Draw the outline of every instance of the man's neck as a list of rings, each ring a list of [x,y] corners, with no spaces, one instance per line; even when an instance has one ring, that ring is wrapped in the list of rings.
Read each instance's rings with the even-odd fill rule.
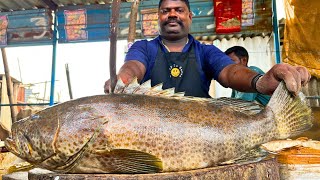
[[[172,41],[164,39],[161,40],[163,45],[164,45],[169,52],[182,52],[182,51],[184,47],[188,42],[188,37],[187,37],[174,41]]]

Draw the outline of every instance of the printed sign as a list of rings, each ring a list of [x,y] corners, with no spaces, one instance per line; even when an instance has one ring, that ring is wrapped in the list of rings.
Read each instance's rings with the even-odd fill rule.
[[[146,9],[141,11],[142,17],[142,31],[144,36],[154,36],[158,35],[158,16],[157,9]]]
[[[4,46],[7,45],[7,34],[8,20],[6,15],[4,16],[0,16],[0,46]]]
[[[86,30],[84,30],[86,27],[87,21],[86,14],[86,10],[84,9],[79,9],[75,10],[65,10],[64,13],[65,18],[66,22],[65,30],[66,32],[66,37],[67,41],[77,41],[86,40],[88,39],[88,35]]]
[[[253,4],[253,0],[242,0],[242,11],[241,26],[253,26],[254,24],[254,13]]]

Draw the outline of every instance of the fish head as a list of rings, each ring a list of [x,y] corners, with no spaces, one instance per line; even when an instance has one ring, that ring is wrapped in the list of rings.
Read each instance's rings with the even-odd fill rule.
[[[70,162],[74,159],[79,157],[79,153],[85,150],[88,142],[96,137],[95,134],[99,133],[105,120],[104,116],[99,114],[91,104],[80,105],[81,103],[74,104],[73,100],[72,102],[47,108],[30,116],[13,123],[10,136],[5,140],[5,144],[8,150],[22,159],[30,163],[45,167],[49,169],[52,167],[61,166]]]
[[[5,140],[5,145],[8,150],[14,154],[22,158],[23,159],[25,159],[31,155],[31,145],[29,141],[28,143],[27,136],[23,135],[23,133],[20,133],[22,134],[12,136],[15,138],[9,137]]]
[[[42,128],[41,129],[41,124],[47,123],[46,121],[44,122],[39,121],[39,115],[32,115],[20,120],[13,123],[11,129],[11,133],[9,137],[5,139],[5,145],[8,150],[14,154],[22,159],[27,161],[31,163],[36,163],[40,162],[49,157],[53,155],[53,150],[50,150],[50,144],[45,142],[43,136],[46,136],[47,132]],[[52,124],[48,124],[49,126]]]

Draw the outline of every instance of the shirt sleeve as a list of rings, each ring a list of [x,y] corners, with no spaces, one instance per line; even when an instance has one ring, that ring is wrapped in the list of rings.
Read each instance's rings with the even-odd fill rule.
[[[155,61],[158,49],[158,40],[156,37],[155,39],[148,41],[149,40],[144,40],[136,41],[130,48],[125,58],[125,62],[132,60],[136,60],[144,64],[145,68],[146,68],[146,72],[142,81],[143,82],[149,79],[150,79],[151,74]]]
[[[250,66],[249,68],[254,71],[256,71],[256,72],[261,74],[265,74],[261,69],[255,66]]]
[[[231,98],[235,98],[235,90],[232,89]]]
[[[204,45],[202,49],[203,49],[203,55],[204,63],[203,61],[204,66],[205,67],[203,67],[207,75],[208,77],[208,75],[212,77],[216,80],[217,80],[219,76],[221,71],[227,66],[234,63],[226,54],[219,49],[213,45]]]
[[[143,63],[146,68],[149,66],[148,58],[147,45],[147,40],[142,40],[140,41],[136,41],[130,48],[127,53],[125,58],[125,62],[132,60],[136,60],[142,63]]]
[[[254,101],[256,99],[257,95],[257,93],[248,93],[237,91],[235,97],[236,98],[241,99],[247,101]]]

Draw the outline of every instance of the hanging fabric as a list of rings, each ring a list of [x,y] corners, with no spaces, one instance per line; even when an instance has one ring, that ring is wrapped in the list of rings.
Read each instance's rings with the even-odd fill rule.
[[[320,42],[319,38],[320,30],[320,11],[319,13],[320,1],[318,0],[285,0],[286,23],[284,37],[283,48],[283,52],[282,56],[284,62],[295,65],[305,66],[314,77],[320,78]]]

